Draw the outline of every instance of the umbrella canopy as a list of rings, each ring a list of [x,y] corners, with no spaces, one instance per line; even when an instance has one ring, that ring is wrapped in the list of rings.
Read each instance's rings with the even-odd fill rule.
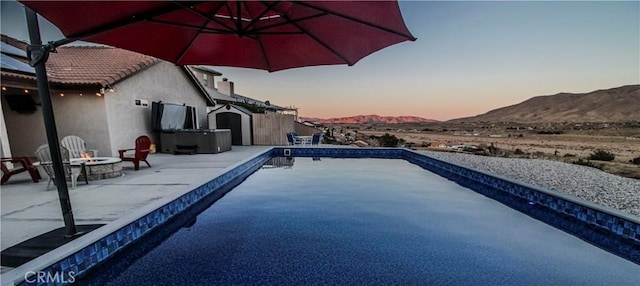
[[[109,45],[153,56],[180,65],[206,65],[243,67],[274,71],[307,66],[342,64],[352,65],[367,55],[394,44],[415,39],[406,28],[396,1],[196,1],[190,2],[170,1],[20,1],[57,26],[67,38],[56,45],[76,40],[81,40]]]
[[[48,143],[52,152],[53,165],[67,236],[77,235],[68,190],[66,184],[51,101],[45,64],[50,52],[57,46],[79,40],[105,44],[153,56],[180,65],[206,65],[244,67],[275,71],[297,67],[338,64],[352,65],[367,55],[391,45],[408,40],[416,40],[406,28],[396,1],[165,1],[25,1],[20,1],[27,7],[26,14],[31,45],[27,49],[30,63],[35,69]],[[46,18],[60,29],[66,38],[42,46],[36,12]]]

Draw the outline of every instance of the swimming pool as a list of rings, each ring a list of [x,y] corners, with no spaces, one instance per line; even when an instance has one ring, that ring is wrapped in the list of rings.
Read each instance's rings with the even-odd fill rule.
[[[640,266],[605,251],[464,187],[403,160],[393,159],[273,158],[281,168],[263,168],[259,170],[210,207],[198,215],[197,220],[179,231],[137,260],[108,274],[111,285],[161,285],[314,284],[378,284],[557,285],[631,285],[640,279]]]
[[[469,186],[476,192],[492,198],[522,212],[514,212],[503,217],[513,218],[521,216],[526,218],[523,213],[560,228],[604,249],[627,259],[619,264],[614,263],[610,265],[627,265],[621,268],[630,270],[619,279],[633,279],[640,261],[640,224],[637,218],[628,216],[612,210],[601,208],[592,204],[546,190],[498,177],[438,160],[406,149],[364,148],[285,148],[275,147],[255,157],[244,161],[231,167],[223,174],[202,185],[197,186],[190,192],[135,219],[121,221],[117,224],[109,224],[100,231],[100,236],[90,234],[72,243],[72,247],[64,251],[55,251],[55,256],[61,258],[52,262],[31,263],[12,272],[18,273],[13,280],[20,284],[20,275],[24,275],[25,271],[38,270],[48,273],[75,273],[76,279],[88,274],[87,279],[95,279],[100,284],[117,279],[125,279],[111,274],[130,271],[125,268],[133,269],[137,267],[131,262],[140,263],[153,253],[155,248],[160,249],[163,241],[174,232],[178,232],[166,241],[170,241],[185,232],[178,230],[184,226],[190,229],[186,232],[196,232],[203,223],[207,224],[205,219],[209,211],[205,212],[197,218],[197,222],[193,220],[197,215],[205,210],[216,200],[242,181],[246,179],[246,183],[252,181],[253,176],[247,177],[266,162],[272,162],[269,166],[279,165],[284,167],[280,171],[288,171],[287,178],[281,178],[278,182],[289,182],[300,176],[291,172],[297,170],[307,159],[311,163],[322,163],[331,162],[330,157],[341,158],[357,158],[398,159],[414,169],[416,176],[431,176],[458,188],[462,188],[481,201],[486,200],[503,208],[505,207],[460,186]],[[402,244],[395,243],[398,239],[388,236],[384,233],[369,233],[366,228],[353,228],[362,231],[357,237],[363,237],[357,241],[362,241],[363,246],[371,246],[375,249],[382,249],[384,255],[390,255],[400,260],[416,261],[417,265],[439,270],[431,270],[433,275],[442,279],[461,279],[459,280],[446,280],[456,282],[473,281],[464,279],[478,276],[479,281],[492,281],[499,284],[500,280],[481,280],[489,277],[481,270],[472,270],[477,268],[469,267],[465,267],[465,263],[475,261],[473,265],[480,264],[488,264],[507,269],[500,273],[511,276],[523,272],[537,273],[538,275],[523,276],[536,279],[525,283],[527,284],[537,284],[539,280],[549,282],[556,277],[560,281],[568,282],[566,276],[552,274],[550,279],[541,277],[546,275],[533,266],[540,264],[540,255],[534,253],[533,256],[521,256],[513,249],[520,249],[522,245],[514,245],[516,241],[525,240],[530,232],[514,232],[515,239],[496,238],[499,244],[489,236],[480,235],[488,240],[482,240],[480,246],[496,244],[501,247],[504,243],[509,250],[494,251],[492,246],[488,248],[492,251],[485,251],[487,256],[473,254],[470,259],[461,254],[450,259],[443,260],[438,257],[446,257],[450,255],[438,256],[429,256],[431,249],[435,254],[442,250],[438,243],[449,242],[449,238],[444,240],[443,235],[448,235],[451,231],[465,233],[479,226],[490,226],[496,224],[483,215],[470,216],[475,219],[476,224],[466,225],[464,219],[452,224],[453,219],[459,214],[474,210],[474,208],[454,208],[455,203],[447,208],[440,208],[445,213],[445,209],[452,215],[440,215],[440,219],[434,222],[433,218],[439,217],[431,213],[422,213],[426,220],[413,222],[419,227],[415,229],[399,225],[401,238],[407,238],[407,243],[419,241],[432,241],[430,248],[424,249],[416,248],[415,253],[403,252]],[[385,214],[390,216],[390,218],[381,217],[380,223],[391,222],[387,225],[396,225],[396,221],[403,221],[408,218],[415,219],[420,216],[412,217],[412,213],[421,214],[414,208],[406,208],[410,212],[406,214],[390,212]],[[404,272],[403,268],[392,262],[394,267],[389,268],[383,267],[378,268],[398,274],[393,276],[383,275],[380,281],[393,281],[399,277],[405,277],[408,270]],[[292,188],[304,190],[325,181],[316,171],[311,171],[309,182],[302,187]],[[509,257],[520,257],[517,259],[523,259],[520,264],[514,263],[524,268],[512,267],[511,263],[497,263],[497,261],[511,261],[493,254],[502,252]],[[224,198],[214,205],[211,209],[222,206],[227,201],[233,201],[234,194],[244,194],[240,189],[245,185],[244,183]],[[567,261],[563,254],[569,246],[563,247],[554,246],[557,251],[551,251],[542,255],[558,256],[556,261]],[[351,209],[348,204],[340,208],[331,204],[340,202],[343,197],[334,195],[330,197],[337,201],[326,200],[331,205],[327,209],[337,209],[339,214],[344,209]],[[394,169],[385,168],[390,160],[368,165],[383,167],[387,175],[404,174]],[[395,202],[396,196],[392,196],[386,203],[378,203],[379,209],[387,211],[400,208],[384,208],[391,202]],[[248,273],[252,273],[252,269],[235,267],[234,275],[243,276]],[[601,269],[607,269],[611,259],[617,261],[616,256],[611,256],[599,264]],[[204,267],[195,271],[203,275],[195,275],[200,278],[207,277],[204,273],[211,273],[209,267]],[[361,265],[357,263],[348,263],[352,260],[346,259],[331,260],[340,264]],[[429,235],[422,235],[425,227],[432,227],[437,224],[442,227],[432,229]],[[369,171],[366,179],[362,179],[357,182],[366,182],[372,178],[376,180],[381,176],[372,175]],[[410,279],[424,279],[428,277],[408,275],[405,281],[419,281]],[[276,160],[279,164],[273,164],[273,157],[283,155],[293,157]],[[303,263],[297,267],[304,269],[310,265],[323,265],[322,263],[316,264]],[[376,244],[376,240],[371,241],[371,237],[379,237],[384,243]],[[216,264],[217,269],[228,270],[227,265]],[[534,220],[528,218],[536,223],[557,232],[557,230]],[[579,243],[585,244],[571,236],[567,236],[573,239],[570,244]],[[411,200],[407,200],[402,203],[411,206],[416,204]],[[349,253],[351,248],[337,248],[345,251],[337,253]],[[448,283],[442,280],[424,280],[436,283]],[[349,170],[340,173],[358,173],[351,167]],[[445,179],[432,173],[424,171],[424,168],[449,179]],[[435,183],[429,181],[422,184],[423,188]],[[262,190],[267,187],[261,184],[254,190]],[[441,204],[436,204],[428,210],[438,209]],[[378,280],[370,275],[365,277],[370,277],[373,284]],[[313,277],[315,276],[295,275],[291,277]],[[277,234],[284,234],[277,229],[272,229]],[[606,253],[594,247],[596,253]],[[583,272],[579,277],[591,277]],[[388,196],[381,193],[375,192],[376,196]],[[398,192],[398,188],[393,186],[392,191]],[[260,245],[260,239],[256,239],[256,245]],[[160,257],[174,257],[170,255],[160,255]],[[254,268],[256,263],[246,264]],[[298,158],[294,157],[311,157],[315,159]],[[585,266],[588,270],[596,266]],[[627,264],[628,260],[637,264]],[[411,269],[424,269],[417,266]],[[469,272],[475,275],[460,274]],[[317,222],[309,221],[315,224],[323,226]],[[180,281],[175,281],[170,284],[180,283]],[[504,226],[503,231],[510,229]],[[260,170],[256,175],[260,174],[264,170]],[[478,248],[468,246],[472,250]],[[340,275],[341,279],[345,279],[344,275]],[[505,281],[522,281],[524,280],[509,280]],[[286,162],[295,163],[291,166]],[[400,190],[404,197],[405,191]],[[412,182],[412,179],[402,181]],[[376,189],[381,184],[375,184]],[[374,202],[366,200],[367,204]],[[466,244],[459,246],[463,249]],[[428,206],[429,202],[422,202]],[[526,251],[528,244],[522,251]],[[459,226],[468,226],[463,229]],[[285,187],[285,190],[293,189]],[[366,195],[364,199],[370,199]],[[377,219],[372,221],[379,223]],[[429,221],[433,224],[425,224]],[[474,233],[482,234],[482,231]],[[337,245],[331,242],[331,246]],[[538,261],[537,264],[530,261]],[[615,269],[610,273],[616,273]],[[343,272],[335,272],[336,275]],[[624,282],[628,280],[616,280]],[[364,205],[361,203],[353,205]],[[543,233],[547,232],[545,227]],[[451,248],[455,250],[458,246]],[[580,279],[575,281],[586,281]],[[292,245],[296,245],[292,240]],[[238,203],[243,200],[239,199]]]

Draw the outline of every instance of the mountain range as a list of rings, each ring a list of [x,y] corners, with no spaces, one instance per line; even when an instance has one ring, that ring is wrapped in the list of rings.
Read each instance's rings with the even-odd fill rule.
[[[368,115],[359,115],[355,116],[325,119],[305,117],[300,117],[300,120],[305,121],[316,122],[324,124],[348,124],[371,123],[385,123],[389,124],[400,123],[410,123],[433,122],[437,122],[436,120],[423,118],[414,116],[390,116]]]
[[[477,116],[455,119],[449,121],[481,122],[520,122],[524,123],[543,122],[616,122],[640,120],[640,85],[628,85],[620,87],[595,91],[587,93],[560,93],[553,95],[537,96],[517,104],[492,110],[486,113]]]
[[[628,85],[615,88],[599,90],[587,93],[560,93],[552,95],[537,96],[517,104],[495,109],[480,115],[449,120],[448,122],[519,122],[524,123],[547,122],[615,122],[640,120],[640,85]],[[368,115],[359,115],[355,116],[324,119],[304,117],[299,117],[303,121],[308,121],[326,124],[389,123],[407,123],[436,122],[436,120],[413,116],[390,116]]]

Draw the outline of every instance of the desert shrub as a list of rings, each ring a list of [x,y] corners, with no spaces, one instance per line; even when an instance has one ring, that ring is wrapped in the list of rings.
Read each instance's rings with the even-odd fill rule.
[[[604,161],[612,161],[615,159],[615,155],[609,152],[603,150],[597,149],[599,150],[594,151],[587,159],[591,160]]]
[[[573,164],[585,166],[596,168],[602,170],[603,170],[603,166],[600,164],[595,164],[592,162],[588,160],[579,159],[577,160],[572,162]]]
[[[488,148],[489,153],[493,155],[497,155],[500,151],[501,150],[497,147],[493,145],[495,144],[492,143],[491,144]]]
[[[518,148],[514,151],[515,156],[516,155],[525,155],[526,153],[522,150]]]
[[[394,135],[390,135],[389,133],[385,133],[384,135],[377,139],[381,147],[396,147],[400,143],[400,139],[399,139]]]
[[[636,165],[640,165],[640,156],[635,158],[634,158],[631,160],[630,161],[631,163]]]
[[[568,153],[564,155],[562,156],[564,157],[576,157],[576,154],[572,154]]]
[[[531,157],[535,159],[536,158],[546,158],[547,156],[547,154],[543,152],[539,151],[534,152],[531,156]]]
[[[544,131],[540,131],[536,132],[539,134],[548,135],[555,135],[561,134],[565,133],[561,130],[554,131],[548,130],[542,130]]]

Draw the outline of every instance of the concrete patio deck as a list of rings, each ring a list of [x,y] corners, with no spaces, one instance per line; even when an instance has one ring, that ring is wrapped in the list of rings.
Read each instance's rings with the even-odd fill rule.
[[[76,224],[107,224],[127,214],[164,197],[177,195],[190,191],[189,185],[216,177],[228,167],[249,158],[270,148],[269,146],[234,146],[231,151],[215,154],[175,155],[158,153],[149,155],[150,168],[143,163],[138,171],[134,171],[132,163],[123,162],[123,176],[111,179],[92,181],[87,184],[80,180],[75,189],[69,188],[71,202]],[[53,186],[46,190],[48,178],[42,170],[43,180],[34,184],[26,172],[14,176],[5,184],[0,187],[1,214],[0,225],[1,230],[0,243],[2,250],[33,237],[64,226],[57,191]],[[2,266],[2,273],[10,270]]]

